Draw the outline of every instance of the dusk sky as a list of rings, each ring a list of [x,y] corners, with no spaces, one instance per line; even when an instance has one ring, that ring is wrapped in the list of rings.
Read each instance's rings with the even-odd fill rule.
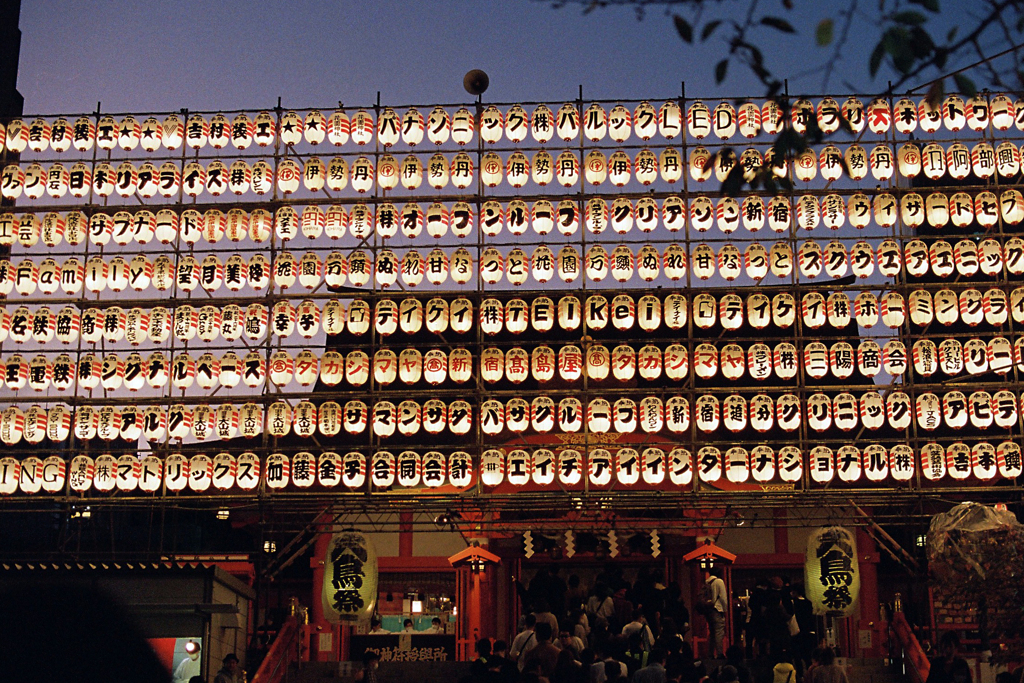
[[[444,0],[404,1],[300,0],[221,3],[186,0],[170,3],[105,0],[85,3],[68,0],[24,0],[21,15],[22,46],[18,86],[25,98],[25,114],[93,112],[98,100],[106,112],[267,108],[281,96],[286,108],[372,105],[379,89],[383,104],[464,103],[471,98],[462,88],[463,74],[476,67],[490,74],[489,102],[573,100],[582,84],[585,99],[658,99],[678,96],[683,80],[689,97],[761,96],[764,88],[737,63],[721,87],[714,84],[713,68],[726,51],[720,36],[693,46],[683,44],[664,9],[654,6],[640,22],[631,8],[603,8],[585,15],[578,4],[556,9],[550,3],[527,0]],[[821,72],[800,76],[831,58],[832,51],[814,46],[813,27],[835,7],[797,0],[795,10],[785,10],[777,0],[759,6],[790,21],[800,32],[792,37],[763,26],[757,30],[771,69],[790,80],[790,94],[822,92]],[[883,90],[891,74],[884,71],[873,80],[867,75],[866,62],[877,35],[870,30],[871,13],[878,3],[865,3],[829,92],[848,93],[844,80],[864,94]],[[944,0],[943,28],[964,17],[971,2]],[[747,3],[722,3],[711,11],[734,11]]]

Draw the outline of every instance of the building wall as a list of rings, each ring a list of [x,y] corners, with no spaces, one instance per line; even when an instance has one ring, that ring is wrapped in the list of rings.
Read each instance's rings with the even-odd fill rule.
[[[246,667],[245,657],[247,646],[246,637],[249,624],[249,601],[220,582],[214,581],[212,588],[212,600],[213,604],[234,605],[238,610],[238,614],[226,614],[216,613],[211,616],[210,630],[206,650],[208,657],[208,672],[212,674],[219,670],[226,655],[232,653],[239,657],[242,666],[250,675],[256,672]]]

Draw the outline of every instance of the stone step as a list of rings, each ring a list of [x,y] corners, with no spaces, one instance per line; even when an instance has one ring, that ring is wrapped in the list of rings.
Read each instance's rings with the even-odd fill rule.
[[[389,662],[379,665],[377,676],[379,683],[404,683],[408,681],[417,681],[417,683],[454,683],[469,673],[470,662]],[[287,673],[286,683],[346,683],[353,680],[354,675],[359,669],[359,665],[348,662],[308,662],[302,664],[301,668],[293,666]]]

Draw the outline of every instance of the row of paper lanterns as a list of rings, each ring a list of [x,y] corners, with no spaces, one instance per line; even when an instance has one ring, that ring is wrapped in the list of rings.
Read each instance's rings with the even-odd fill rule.
[[[944,194],[936,191],[924,197],[911,191],[898,200],[889,193],[851,195],[847,200],[835,193],[819,199],[808,194],[795,199],[795,208],[784,195],[765,200],[753,194],[741,200],[726,196],[715,202],[704,196],[695,197],[688,206],[680,196],[669,196],[659,206],[653,197],[643,197],[634,204],[628,197],[615,197],[610,205],[599,196],[586,201],[582,213],[576,200],[526,202],[486,200],[478,211],[467,202],[433,203],[425,210],[414,201],[399,208],[387,201],[374,207],[358,203],[349,210],[342,206],[307,206],[300,212],[287,204],[273,214],[263,208],[249,212],[236,208],[227,211],[186,209],[180,213],[170,208],[137,211],[97,212],[88,216],[77,210],[62,214],[0,213],[0,246],[34,247],[41,241],[46,247],[90,245],[100,246],[159,243],[195,245],[202,240],[214,245],[225,238],[232,242],[251,241],[260,245],[275,237],[285,243],[301,236],[316,240],[325,234],[334,241],[349,235],[358,240],[402,237],[414,240],[425,233],[437,240],[449,234],[462,239],[473,235],[477,224],[485,237],[498,237],[506,228],[515,238],[525,234],[529,225],[539,235],[576,236],[582,223],[590,234],[602,234],[609,230],[621,235],[629,234],[635,225],[642,233],[653,233],[660,223],[670,232],[707,232],[716,224],[721,234],[733,234],[741,224],[755,234],[767,224],[774,233],[789,233],[793,225],[810,232],[820,226],[836,230],[845,224],[848,209],[851,224],[860,230],[872,225],[892,229],[900,218],[906,227],[943,227],[951,221],[955,227],[966,227],[975,222],[986,228],[996,227],[999,219],[1013,226],[1024,220],[1024,196],[1010,188],[997,197],[993,192]]]
[[[7,199],[76,198],[139,197],[189,197],[275,193],[292,194],[303,188],[310,192],[340,192],[348,187],[362,195],[375,188],[417,190],[425,183],[434,190],[476,188],[477,179],[490,189],[505,183],[516,189],[532,184],[543,188],[555,182],[564,187],[578,187],[582,179],[587,185],[624,187],[634,179],[645,187],[659,180],[671,184],[678,182],[687,168],[693,181],[703,183],[714,177],[721,183],[739,163],[748,182],[767,167],[778,177],[788,175],[788,162],[775,163],[771,150],[764,155],[750,147],[737,156],[733,151],[717,153],[697,145],[685,160],[676,147],[666,147],[658,154],[646,147],[632,156],[620,149],[607,156],[601,150],[591,150],[581,161],[578,153],[567,149],[554,157],[543,149],[530,156],[516,150],[505,158],[493,151],[484,153],[477,162],[466,151],[447,156],[437,152],[425,160],[412,154],[400,160],[392,155],[329,158],[309,157],[302,163],[294,158],[245,160],[182,161],[144,162],[138,166],[126,159],[115,166],[111,161],[41,164],[7,164],[0,173],[0,195]],[[1006,180],[1020,172],[1021,152],[1010,140],[994,146],[983,140],[970,149],[960,141],[949,145],[904,143],[896,152],[886,144],[878,144],[869,152],[861,145],[828,145],[819,152],[810,147],[792,160],[795,179],[809,183],[820,174],[827,183],[841,179],[845,171],[851,181],[865,180],[870,169],[873,182],[887,182],[897,174],[910,180],[922,174],[930,180],[962,180],[973,172],[980,179],[990,179],[997,173]]]
[[[171,255],[122,257],[93,256],[83,263],[76,255],[60,262],[51,257],[14,262],[0,258],[0,294],[78,296],[83,290],[91,293],[153,290],[187,292],[240,292],[247,286],[254,291],[300,287],[313,291],[325,283],[329,288],[373,286],[383,288],[420,285],[469,284],[477,275],[486,285],[507,282],[515,286],[553,281],[555,277],[568,284],[584,276],[590,282],[603,282],[609,277],[618,283],[651,282],[663,275],[675,283],[686,279],[689,271],[701,282],[717,276],[731,282],[744,275],[758,283],[770,275],[786,280],[796,273],[811,280],[823,275],[837,280],[850,272],[862,280],[872,276],[877,268],[882,277],[893,278],[904,272],[917,279],[932,274],[944,279],[954,275],[1000,277],[1005,270],[1012,275],[1024,274],[1024,240],[1012,235],[1002,244],[995,238],[959,240],[955,245],[945,240],[899,242],[890,238],[874,245],[862,239],[849,247],[838,239],[825,244],[810,239],[800,242],[795,255],[790,242],[749,242],[741,253],[740,245],[697,243],[688,255],[684,246],[674,243],[660,250],[649,243],[634,250],[629,245],[591,245],[584,258],[574,246],[563,246],[557,254],[544,244],[529,253],[518,246],[503,252],[492,246],[481,250],[476,268],[472,251],[464,247],[448,251],[436,247],[424,256],[415,249],[399,254],[389,248],[329,253],[279,251],[272,262],[263,254],[233,254],[223,261],[216,253],[199,258],[188,253],[175,261]]]
[[[466,452],[378,451],[369,456],[355,451],[341,455],[335,452],[270,453],[262,458],[254,452],[187,455],[175,452],[162,459],[155,455],[77,455],[68,462],[57,456],[0,459],[0,495],[94,491],[99,492],[165,492],[253,491],[262,483],[270,490],[311,488],[363,490],[368,481],[378,490],[393,487],[470,487],[478,479],[483,486],[577,486],[587,482],[591,485],[691,486],[695,475],[701,483],[800,483],[806,474],[814,484],[843,483],[900,483],[912,481],[918,471],[928,482],[976,480],[1011,479],[1021,476],[1021,448],[1011,440],[994,445],[982,440],[971,446],[959,441],[946,447],[936,443],[925,444],[918,454],[907,444],[855,446],[815,446],[805,454],[794,445],[783,445],[776,451],[771,446],[733,447],[724,452],[715,446],[702,447],[695,456],[686,448],[592,448],[585,454],[573,448],[484,450],[478,459]]]
[[[544,144],[556,138],[567,143],[577,140],[627,142],[632,134],[645,141],[658,135],[671,140],[683,133],[683,109],[677,101],[667,101],[658,108],[644,100],[631,111],[621,103],[607,109],[596,101],[581,111],[578,105],[566,102],[555,110],[541,103],[528,112],[518,103],[503,111],[493,104],[482,108],[478,117],[464,106],[451,113],[437,105],[426,116],[415,107],[399,112],[388,106],[381,108],[378,116],[364,108],[351,113],[339,110],[327,115],[315,109],[303,115],[289,109],[278,117],[265,110],[255,115],[240,113],[231,118],[219,113],[208,119],[200,112],[183,117],[173,113],[164,118],[107,115],[95,120],[89,117],[23,120],[15,118],[0,128],[0,143],[11,152],[89,150],[95,145],[101,150],[175,150],[184,145],[191,149],[259,146],[270,147],[278,141],[289,147],[301,143],[343,145],[350,141],[365,146],[376,140],[386,148],[401,143],[413,147],[425,141],[438,145],[451,141],[462,146],[471,143],[477,130],[482,141],[493,145],[504,138],[513,143],[524,142],[530,134],[534,142]],[[958,95],[948,95],[940,104],[901,98],[892,105],[880,97],[865,104],[854,96],[841,103],[829,96],[815,104],[807,99],[797,99],[791,108],[789,125],[803,135],[812,119],[825,134],[837,133],[844,118],[856,134],[867,128],[875,134],[886,134],[892,126],[901,134],[938,132],[943,125],[949,132],[997,130],[1024,129],[1023,104],[1001,93],[988,97],[980,94],[965,101]],[[712,135],[726,141],[738,133],[747,138],[780,133],[786,122],[778,102],[744,103],[737,108],[725,101],[711,108],[701,100],[692,100],[686,111],[685,122],[689,136],[698,140]]]
[[[691,433],[691,419],[699,434],[738,434],[749,428],[763,434],[777,427],[785,432],[796,432],[803,425],[820,434],[835,428],[847,433],[860,427],[873,431],[887,427],[902,431],[916,424],[920,431],[944,429],[1016,429],[1019,424],[1018,396],[1005,388],[993,394],[979,389],[969,394],[956,390],[942,393],[920,392],[913,398],[903,391],[835,394],[809,393],[803,401],[793,393],[719,396],[715,394],[696,394],[693,407],[684,396],[605,399],[599,396],[585,403],[572,396],[557,401],[543,394],[528,400],[519,396],[503,402],[491,398],[476,406],[462,399],[448,403],[436,398],[422,403],[409,399],[397,403],[383,399],[370,404],[356,398],[343,403],[328,401],[318,406],[304,399],[293,406],[284,401],[271,402],[265,408],[258,403],[209,405],[133,406],[78,406],[73,412],[65,406],[19,408],[13,405],[0,412],[0,442],[11,447],[19,442],[66,441],[72,433],[77,440],[137,441],[141,436],[151,443],[168,439],[227,440],[237,437],[256,438],[266,433],[271,436],[330,437],[371,433],[377,439],[448,433],[459,436],[471,433],[476,425],[484,435],[559,432],[563,433],[626,434]]]
[[[0,341],[47,343],[55,339],[67,345],[81,340],[89,344],[127,342],[137,347],[149,341],[160,345],[172,337],[178,341],[234,342],[243,337],[259,342],[270,332],[277,338],[287,338],[295,334],[312,339],[322,328],[326,334],[362,336],[369,331],[372,319],[375,332],[385,338],[400,331],[413,335],[424,329],[437,335],[449,330],[462,334],[470,332],[476,323],[488,337],[506,331],[517,334],[527,331],[530,322],[535,332],[553,330],[556,310],[553,300],[539,296],[531,306],[519,298],[504,303],[490,298],[481,303],[478,322],[474,321],[472,301],[432,299],[423,304],[419,299],[379,300],[373,309],[363,300],[352,301],[347,310],[339,300],[328,300],[322,311],[314,301],[302,301],[297,307],[284,299],[268,310],[263,304],[194,307],[184,303],[170,311],[163,307],[125,309],[115,306],[104,309],[67,306],[56,312],[45,306],[31,311],[28,307],[0,308]],[[694,327],[707,330],[719,323],[724,330],[738,330],[747,325],[756,329],[793,327],[799,313],[805,329],[821,329],[827,325],[843,331],[854,319],[863,327],[873,328],[880,319],[885,327],[898,330],[908,319],[916,326],[926,326],[935,321],[947,326],[961,321],[973,327],[984,323],[997,328],[1006,324],[1010,312],[1015,323],[1024,324],[1024,288],[1015,288],[1008,297],[1003,289],[993,288],[983,293],[977,289],[928,291],[912,290],[908,304],[898,292],[886,292],[880,300],[871,292],[861,292],[851,304],[846,292],[808,292],[799,300],[786,291],[771,297],[755,292],[744,298],[731,292],[718,298],[705,292],[694,297],[692,307]],[[620,294],[610,300],[598,294],[587,298],[585,309],[575,297],[561,297],[556,316],[562,330],[579,330],[585,320],[589,331],[599,331],[611,323],[614,329],[627,332],[637,326],[645,332],[656,332],[662,325],[671,330],[687,330],[689,313],[686,298],[678,294],[667,296],[664,309],[660,299],[652,295],[641,296],[638,307],[631,296]]]
[[[699,379],[712,379],[719,374],[731,381],[747,376],[760,381],[793,379],[802,368],[807,379],[848,379],[856,373],[868,379],[882,372],[900,377],[912,366],[920,380],[941,371],[947,378],[960,375],[1009,374],[1015,365],[1024,372],[1024,336],[1013,342],[1003,336],[986,340],[976,339],[918,339],[908,355],[906,344],[893,338],[881,346],[872,339],[862,340],[855,349],[849,342],[808,342],[801,350],[787,340],[772,347],[758,341],[746,349],[732,342],[719,347],[707,342],[696,345],[692,353],[682,344],[631,346],[623,343],[611,349],[599,343],[585,349],[570,344],[557,349],[541,345],[533,349],[485,347],[476,358],[468,349],[379,349],[372,357],[358,348],[345,355],[334,350],[318,355],[307,349],[294,356],[281,348],[269,356],[253,350],[241,358],[231,350],[218,357],[209,352],[194,357],[187,352],[175,353],[170,361],[162,350],[147,354],[81,354],[76,362],[70,354],[40,355],[28,359],[17,353],[0,359],[7,388],[15,392],[23,389],[68,391],[75,388],[137,391],[147,387],[185,389],[194,386],[206,390],[239,386],[262,387],[267,383],[284,388],[294,381],[306,388],[319,380],[332,387],[344,382],[357,387],[366,385],[371,378],[380,389],[397,383],[410,387],[423,381],[432,386],[468,383],[478,373],[484,383],[493,384],[506,380],[516,385],[531,379],[544,384],[556,378],[571,383],[585,378],[594,381],[658,380],[663,375],[677,382],[687,377],[691,367]]]
[[[606,329],[656,331],[664,325],[668,330],[686,330],[691,316],[696,329],[710,329],[719,324],[725,330],[793,327],[799,314],[803,327],[814,330],[829,326],[843,331],[853,320],[866,329],[881,324],[890,329],[900,329],[908,319],[917,327],[937,322],[947,327],[960,321],[972,327],[984,324],[1001,328],[1010,318],[1024,325],[1024,288],[1015,288],[1008,295],[1002,288],[953,290],[946,287],[934,292],[924,289],[911,290],[907,301],[899,291],[884,292],[880,297],[870,291],[861,291],[852,302],[846,291],[838,290],[827,295],[809,290],[799,298],[786,290],[771,297],[758,291],[747,295],[699,293],[690,301],[678,292],[663,299],[648,293],[637,300],[625,293],[608,298],[596,293],[582,300],[572,295],[560,297],[557,304],[549,297],[535,297],[530,304],[522,299],[483,299],[475,315],[473,302],[463,297],[452,299],[380,299],[373,305],[362,299],[353,299],[346,305],[341,299],[329,299],[321,305],[311,299],[295,304],[283,299],[269,308],[261,303],[194,306],[181,302],[171,310],[162,306],[125,309],[119,306],[84,309],[69,305],[55,311],[48,307],[0,307],[0,341],[47,343],[55,339],[65,344],[127,341],[136,347],[149,341],[160,345],[168,340],[215,342],[219,337],[231,343],[243,337],[260,342],[269,332],[278,339],[296,334],[309,340],[323,330],[329,337],[344,334],[360,337],[372,330],[382,338],[401,333],[469,333],[477,324],[485,335],[551,331],[556,323],[565,331]]]

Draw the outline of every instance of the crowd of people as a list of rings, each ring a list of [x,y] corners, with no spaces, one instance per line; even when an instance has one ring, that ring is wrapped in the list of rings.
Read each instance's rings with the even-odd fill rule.
[[[837,664],[835,651],[822,645],[816,630],[816,619],[800,585],[791,585],[780,576],[764,576],[744,595],[731,600],[720,572],[711,569],[693,607],[708,622],[707,657],[694,652],[689,635],[690,614],[678,583],[666,583],[660,571],[641,568],[632,584],[625,578],[622,567],[610,564],[587,587],[575,573],[563,581],[557,564],[538,570],[528,585],[517,586],[525,614],[520,631],[510,641],[482,639],[477,642],[469,675],[459,683],[849,683],[845,668]],[[933,660],[927,683],[972,683],[969,664],[958,655],[959,640],[952,631],[943,637],[942,656]],[[732,611],[735,641],[726,648],[724,625],[728,609]],[[1024,667],[1011,674],[1002,674],[999,683],[1024,683]],[[375,683],[375,661],[368,663],[364,683]]]
[[[666,583],[660,571],[641,568],[632,584],[626,580],[621,566],[609,565],[587,587],[575,573],[563,580],[557,565],[539,569],[528,585],[518,586],[525,613],[522,629],[511,641],[480,639],[467,683],[847,683],[844,671],[834,664],[834,652],[817,647],[813,614],[799,587],[791,587],[778,577],[764,578],[744,600],[731,601],[718,571],[711,572],[694,608],[704,616],[709,624],[708,660],[696,656],[687,636],[691,618],[678,583]],[[725,648],[724,627],[726,611],[735,607],[736,633],[744,632],[747,648],[736,645]]]

